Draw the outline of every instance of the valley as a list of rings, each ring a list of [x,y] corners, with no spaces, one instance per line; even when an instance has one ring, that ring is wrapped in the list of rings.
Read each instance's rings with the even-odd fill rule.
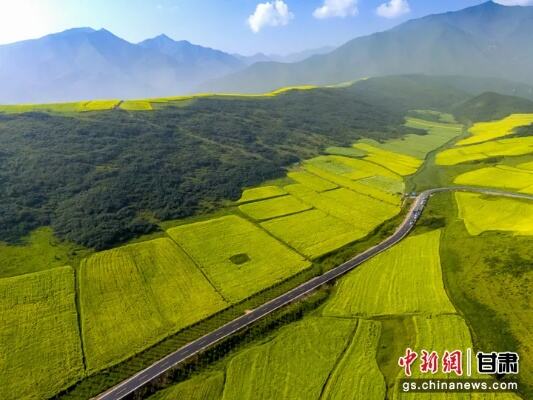
[[[61,398],[86,398],[96,395],[157,360],[175,343],[188,343],[238,317],[244,310],[253,309],[353,257],[359,243],[363,251],[381,236],[380,229],[404,215],[407,187],[418,187],[432,169],[460,168],[448,185],[488,187],[529,194],[528,137],[502,138],[514,129],[484,137],[482,143],[469,143],[467,138],[484,135],[476,123],[467,137],[451,115],[418,111],[405,118],[404,126],[391,126],[392,139],[365,138],[353,141],[351,146],[328,148],[327,152],[288,166],[285,174],[260,186],[249,186],[231,201],[222,202],[217,211],[182,219],[157,222],[159,228],[129,244],[102,251],[79,248],[63,260],[74,267],[56,267],[4,280],[18,279],[23,286],[40,277],[70,270],[70,306],[70,326],[74,326],[73,355],[63,354],[62,364],[75,362],[71,376],[56,372],[66,380],[59,389],[66,389],[77,381]],[[297,322],[265,333],[271,340],[262,344],[261,336],[232,350],[212,367],[203,367],[191,378],[155,396],[188,392],[205,378],[207,395],[235,399],[233,391],[245,385],[250,396],[269,398],[279,392],[295,391],[291,396],[343,398],[356,381],[358,389],[352,398],[398,396],[393,361],[397,353],[383,353],[382,348],[402,349],[387,338],[390,332],[402,332],[408,342],[410,337],[422,348],[431,338],[434,348],[446,348],[450,344],[431,332],[448,329],[456,347],[478,346],[484,340],[469,334],[470,316],[450,293],[461,297],[454,274],[446,270],[448,222],[457,217],[469,237],[481,239],[495,230],[519,237],[519,244],[531,235],[531,201],[458,192],[453,195],[435,193],[412,235],[341,278],[324,303]],[[298,386],[290,378],[283,387],[274,374],[241,377],[250,362],[257,371],[271,371],[278,357],[289,357],[295,364],[280,361],[288,370],[278,372],[287,379],[301,362],[318,367],[310,369],[316,375],[297,378],[314,385]],[[295,342],[289,356],[285,349],[299,329],[318,334],[305,336],[311,346],[322,337],[321,326],[340,336],[329,336],[332,345],[325,344],[323,356],[317,347],[316,359],[302,360],[309,352]],[[528,346],[527,328],[516,328],[511,334],[521,346]],[[312,96],[315,89],[282,92],[277,97]],[[496,160],[477,146],[504,148]],[[55,333],[40,329],[36,344],[52,339]],[[483,170],[500,170],[503,178],[485,180]],[[351,364],[374,365],[353,375]],[[61,390],[45,388],[40,396],[50,397]],[[175,108],[169,102],[172,112],[187,110],[194,102]],[[507,151],[506,141],[512,141],[519,151]],[[448,199],[442,210],[435,206],[444,196]],[[126,111],[132,113],[153,113],[155,109]],[[475,163],[463,154],[480,154]],[[482,300],[483,307],[504,307]],[[517,289],[516,296],[525,301],[523,289]],[[503,324],[515,324],[506,316],[501,316]],[[277,342],[283,351],[274,357]],[[360,353],[371,346],[375,353]],[[45,261],[47,254],[32,256]],[[528,377],[521,380],[528,391]],[[513,128],[528,124],[527,118]],[[24,352],[14,356],[24,361]],[[226,375],[223,387],[219,377]],[[6,275],[19,275],[13,270]],[[119,109],[106,112],[122,113]]]

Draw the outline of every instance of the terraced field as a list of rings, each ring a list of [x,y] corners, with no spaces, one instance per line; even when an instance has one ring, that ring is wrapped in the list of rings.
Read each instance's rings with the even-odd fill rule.
[[[48,398],[75,382],[83,376],[83,363],[75,303],[74,272],[71,267],[60,267],[41,272],[9,278],[0,279],[0,398],[6,400],[37,399]]]
[[[400,196],[381,189],[378,187],[365,184],[358,180],[353,180],[342,175],[329,172],[312,164],[306,164],[305,167],[308,171],[322,178],[330,181],[340,186],[365,195],[372,198],[397,206],[400,204]],[[374,175],[368,173],[362,172],[360,177],[356,179],[367,178]]]
[[[497,166],[478,169],[461,174],[454,179],[454,183],[461,185],[488,187],[500,188],[520,192],[533,194],[533,172],[526,169],[512,167],[504,165],[497,165]]]
[[[404,176],[410,175],[416,172],[417,169],[422,165],[422,161],[412,156],[401,154],[395,151],[391,151],[385,150],[362,141],[355,144],[354,147],[367,153],[367,154],[363,159],[382,166],[399,175]]]
[[[455,196],[459,211],[459,217],[463,220],[468,232],[472,235],[478,235],[486,231],[495,230],[512,232],[518,235],[533,235],[533,205],[531,201],[503,198],[496,198],[470,193],[456,193]]]
[[[321,193],[316,192],[303,185],[296,184],[286,186],[285,189],[294,196],[331,216],[352,224],[354,228],[364,233],[369,233],[379,225],[385,221],[395,216],[400,211],[398,207],[380,201],[345,188],[341,188]]]
[[[457,145],[461,146],[479,143],[510,135],[516,128],[533,124],[533,114],[513,114],[500,120],[485,122],[480,122],[473,125],[469,130],[471,136],[458,142]]]
[[[82,262],[80,272],[80,299],[83,337],[85,346],[87,370],[92,371],[101,369],[136,353],[171,333],[195,322],[227,306],[227,304],[191,260],[169,239],[164,238],[118,248],[95,254]]]
[[[520,138],[515,138],[496,140],[467,146],[451,148],[440,152],[436,157],[436,165],[454,165],[471,161],[483,160],[495,157],[514,156],[529,154],[533,153],[533,137],[522,137]]]
[[[348,157],[331,155],[329,156],[321,156],[313,158],[304,162],[304,167],[312,166],[329,173],[340,175],[350,179],[355,180],[372,176],[382,176],[401,181],[402,179],[400,175],[383,166],[360,159],[356,159]]]
[[[318,399],[322,389],[335,365],[338,358],[349,344],[357,323],[352,320],[348,320],[324,318],[309,318],[283,329],[271,342],[254,347],[241,353],[232,359],[227,368],[223,399],[227,400],[242,399],[264,400],[279,399]]]
[[[332,182],[325,180],[321,178],[316,175],[310,173],[303,170],[290,172],[287,175],[287,176],[298,183],[302,184],[311,189],[317,192],[321,192],[338,188],[338,185]]]
[[[256,220],[265,220],[286,215],[293,214],[307,210],[311,208],[309,205],[303,203],[295,197],[290,195],[280,197],[259,201],[249,203],[239,206],[240,211],[252,218]]]
[[[308,258],[313,259],[323,255],[329,253],[366,235],[364,232],[347,223],[324,212],[319,210],[310,210],[298,214],[274,219],[261,223],[261,226],[277,238],[286,243]]]
[[[402,314],[426,313],[454,313],[455,309],[447,297],[443,284],[439,258],[439,245],[440,231],[434,231],[427,233],[407,238],[389,250],[375,257],[344,278],[341,282],[336,292],[328,302],[324,309],[323,314],[327,316],[347,317],[390,316]]]
[[[195,261],[219,292],[229,301],[238,301],[289,277],[310,266],[310,263],[298,254],[273,238],[249,221],[234,215],[223,217],[181,226],[169,229],[168,233]],[[272,221],[278,221],[283,218],[299,218],[307,212],[288,217],[279,218]]]
[[[241,197],[237,202],[242,203],[248,202],[265,199],[281,196],[287,194],[283,189],[277,186],[261,186],[263,187],[252,188],[244,190]]]

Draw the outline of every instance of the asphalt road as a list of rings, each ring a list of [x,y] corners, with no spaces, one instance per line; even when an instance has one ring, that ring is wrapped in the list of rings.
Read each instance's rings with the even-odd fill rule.
[[[359,254],[350,260],[309,281],[262,305],[248,313],[239,317],[204,336],[186,345],[121,383],[96,397],[97,400],[120,400],[159,376],[168,370],[196,354],[205,350],[218,342],[278,309],[301,298],[325,284],[332,281],[357,267],[357,266],[401,241],[412,230],[420,216],[430,196],[435,193],[449,191],[460,191],[477,192],[485,194],[533,200],[533,195],[520,194],[488,189],[473,188],[462,186],[455,187],[430,189],[419,194],[405,218],[393,235],[377,245]]]

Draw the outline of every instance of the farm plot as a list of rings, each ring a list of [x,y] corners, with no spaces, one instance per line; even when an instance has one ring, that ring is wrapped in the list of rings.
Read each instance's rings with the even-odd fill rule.
[[[243,203],[271,198],[285,195],[287,194],[281,187],[275,186],[265,186],[261,187],[253,188],[244,190],[241,197],[238,201],[239,203]]]
[[[278,218],[261,223],[261,226],[273,235],[309,258],[313,259],[338,249],[352,242],[365,236],[366,233],[339,219],[329,215],[322,211],[318,210],[311,210],[297,214]],[[269,258],[272,259],[271,252],[269,251]]]
[[[80,272],[80,299],[83,335],[86,352],[87,370],[92,371],[104,368],[140,351],[164,337],[209,315],[228,305],[215,290],[196,266],[170,239],[162,238],[97,253],[82,261]]]
[[[120,104],[119,108],[124,110],[131,111],[146,111],[153,110],[153,108],[150,102],[149,101],[133,100],[127,100],[129,101],[124,101]]]
[[[79,103],[78,111],[82,112],[91,111],[98,111],[109,110],[113,109],[119,105],[120,100],[93,100],[91,101],[83,102]]]
[[[367,154],[363,151],[359,150],[352,147],[328,147],[325,151],[325,153],[332,155],[337,155],[357,158],[365,156]]]
[[[454,313],[455,309],[447,297],[442,280],[439,255],[439,246],[440,230],[427,233],[408,238],[385,252],[370,260],[356,270],[352,272],[341,281],[335,293],[325,307],[323,313],[328,316],[362,316],[393,315],[409,313]]]
[[[370,171],[357,168],[342,161],[351,159],[347,157],[335,156],[319,156],[304,162],[305,169],[313,173],[313,169],[317,169],[329,174],[355,180],[373,175]]]
[[[321,178],[311,173],[301,170],[303,171],[294,171],[288,173],[288,177],[297,182],[304,185],[317,192],[321,192],[338,188],[338,185],[334,183]]]
[[[494,157],[513,156],[523,155],[533,153],[533,137],[523,137],[519,138],[515,138],[498,140],[460,147],[448,149],[441,152],[436,156],[436,165],[454,165],[470,161],[475,161],[487,159]]]
[[[461,174],[454,179],[454,183],[462,185],[474,185],[479,186],[500,188],[519,191],[526,193],[533,193],[533,171],[501,165],[493,167],[489,167],[478,169]]]
[[[533,161],[529,162],[527,162],[517,165],[517,167],[524,170],[533,171]]]
[[[368,142],[362,141],[354,144],[354,147],[360,150],[367,152],[367,156],[363,159],[382,166],[399,175],[405,176],[413,174],[421,166],[423,162],[420,160],[411,156],[391,151],[385,150],[367,143]]]
[[[357,159],[346,157],[329,155],[331,156],[321,156],[305,161],[305,166],[312,166],[329,173],[343,176],[350,179],[355,180],[378,175],[392,178],[398,180],[403,180],[399,175],[380,165],[359,159]]]
[[[358,182],[362,184],[377,188],[383,191],[393,194],[401,195],[405,189],[405,185],[403,181],[394,179],[384,176],[378,176],[380,175],[361,179]]]
[[[317,318],[307,318],[302,321],[283,328],[273,340],[265,344],[254,347],[235,356],[228,365],[223,399],[227,400],[242,399],[264,400],[279,399],[319,399],[323,387],[338,358],[349,343],[356,326],[356,321],[347,319]]]
[[[78,102],[72,102],[68,103],[61,103],[39,104],[30,104],[8,105],[0,105],[0,112],[9,113],[41,112],[73,113],[79,112],[81,107],[82,103]]]
[[[50,398],[61,390],[77,381],[83,374],[83,366],[75,300],[74,270],[70,267],[62,267],[40,272],[0,280],[0,398],[5,400],[36,399]]]
[[[239,206],[239,209],[248,216],[256,220],[265,220],[281,216],[288,215],[308,210],[312,207],[303,203],[295,197],[290,195],[259,201],[249,203]]]
[[[168,230],[168,234],[193,258],[209,279],[225,298],[232,302],[241,300],[259,291],[285,279],[309,267],[310,263],[298,254],[273,238],[265,232],[250,222],[237,216],[233,215],[172,228]],[[302,213],[283,218],[298,217],[306,213]]]
[[[400,203],[401,197],[399,196],[380,189],[378,187],[352,180],[346,177],[329,172],[310,164],[306,164],[304,168],[310,172],[317,175],[322,178],[330,181],[340,186],[365,195],[371,198],[395,205],[399,205]],[[372,175],[367,174],[367,176],[363,176],[360,178],[366,178],[372,176]]]
[[[533,235],[533,201],[504,198],[496,198],[470,193],[462,193],[458,192],[455,195],[459,210],[459,216],[464,222],[466,228],[470,235],[478,235],[483,232],[496,230],[513,232],[519,235]]]
[[[321,193],[317,193],[302,185],[296,184],[286,186],[285,190],[306,203],[334,217],[342,220],[351,224],[359,230],[367,234],[382,223],[398,214],[400,208],[392,205],[344,188],[337,189]]]
[[[380,322],[369,320],[358,320],[357,330],[349,346],[339,362],[331,373],[329,380],[324,389],[321,399],[356,400],[362,399],[369,400],[384,400],[386,391],[384,379],[376,362],[376,353],[380,335],[380,330],[381,326]]]
[[[513,114],[503,119],[494,121],[475,123],[468,131],[473,135],[458,142],[457,145],[467,145],[479,143],[506,136],[512,134],[516,128],[533,124],[533,114]]]
[[[216,373],[197,376],[166,389],[150,397],[149,400],[176,400],[180,399],[193,400],[213,400],[221,398],[224,385],[224,375],[221,371]]]

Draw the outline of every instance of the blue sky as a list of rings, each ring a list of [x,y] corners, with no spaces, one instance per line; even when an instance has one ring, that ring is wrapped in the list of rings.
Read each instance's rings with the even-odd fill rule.
[[[97,29],[104,28],[129,41],[135,42],[164,33],[175,39],[185,39],[198,44],[247,55],[259,52],[283,54],[326,45],[339,45],[355,37],[390,28],[408,19],[420,17],[429,14],[455,10],[481,3],[483,0],[0,0],[0,44],[32,38],[74,27],[89,26]],[[531,3],[531,0],[498,0],[511,3]]]

